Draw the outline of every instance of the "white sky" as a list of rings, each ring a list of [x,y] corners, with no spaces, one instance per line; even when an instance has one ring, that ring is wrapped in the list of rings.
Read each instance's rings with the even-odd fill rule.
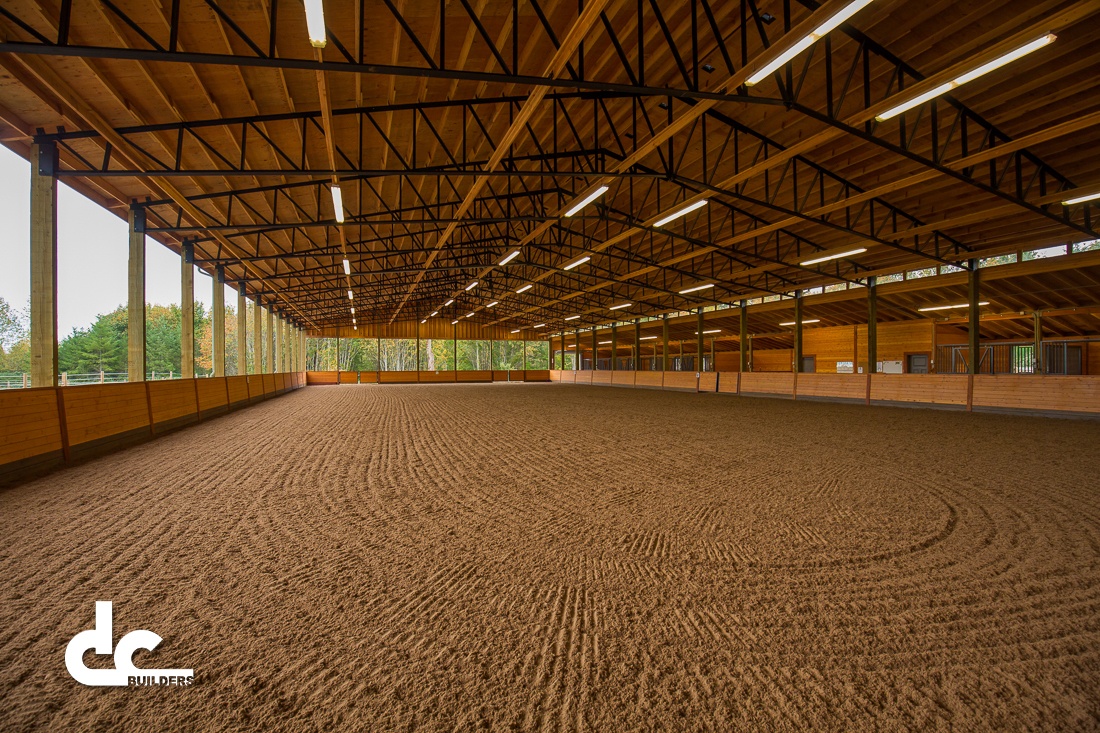
[[[112,311],[127,301],[127,225],[125,221],[61,183],[58,188],[58,298],[59,340],[75,329],[90,326],[98,315]],[[29,245],[29,213],[30,167],[28,161],[0,145],[0,296],[19,309],[26,308],[30,294]],[[151,239],[146,239],[146,298],[148,302],[160,304],[180,303],[180,256]],[[212,279],[196,269],[195,299],[210,307],[212,303]],[[236,303],[235,291],[227,286],[226,303]]]

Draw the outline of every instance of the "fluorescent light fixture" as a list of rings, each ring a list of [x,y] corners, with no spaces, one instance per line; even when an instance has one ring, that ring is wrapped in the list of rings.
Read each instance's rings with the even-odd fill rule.
[[[567,321],[570,321],[579,319],[582,317],[579,315],[572,315],[574,316],[567,317],[563,320]]]
[[[968,308],[970,303],[963,303],[961,304],[957,304],[929,307],[919,308],[918,312],[927,312]],[[986,301],[978,302],[978,306],[986,306],[990,303]]]
[[[451,321],[451,325],[456,325],[458,323],[458,319]]]
[[[657,336],[646,336],[644,337],[640,337],[639,341],[640,340],[654,340],[658,338]]]
[[[331,189],[334,208],[335,216],[338,223],[342,223],[345,221],[341,188],[337,185],[333,185]]]
[[[424,319],[420,322],[421,324],[425,324],[427,319],[426,318]]]
[[[355,318],[352,319],[353,323],[354,324],[358,323],[357,322]]]
[[[354,299],[354,295],[352,290],[348,290],[347,292],[349,300],[353,300]]]
[[[696,202],[666,216],[655,223],[655,226],[659,227],[684,216],[689,213],[702,207],[707,205],[708,201],[704,199]]]
[[[324,48],[327,42],[323,6],[322,0],[305,0],[305,7],[307,26],[307,32],[311,45],[317,48]]]
[[[547,325],[544,323],[540,323],[542,324],[537,324],[532,327],[532,328],[537,329],[543,328]]]
[[[705,335],[712,334],[716,334],[721,332],[721,329],[713,329],[709,330],[704,330],[702,333]],[[697,335],[700,333],[696,330],[695,335]]]
[[[343,267],[346,275],[350,276],[351,272],[350,262],[347,258],[343,258]]]
[[[438,315],[438,311],[434,311],[436,312],[432,312],[429,317],[434,317]]]
[[[908,110],[954,89],[968,82],[980,77],[1041,48],[1056,40],[1057,36],[1052,33],[1048,33],[1022,46],[957,77],[949,82],[942,84],[879,115],[875,119],[881,122],[892,118]]]
[[[445,301],[444,307],[452,305],[454,303],[454,299],[449,299],[446,303]]]
[[[1100,192],[1095,193],[1068,200],[1062,202],[1062,206],[1069,206],[1094,200],[1100,199]]]
[[[612,341],[602,341],[598,342],[598,345],[608,345],[612,343]]]
[[[509,332],[512,334],[520,333],[521,329],[516,329]]]
[[[589,256],[585,256],[580,259],[573,262],[567,265],[562,268],[563,270],[568,271],[585,263],[586,262],[590,261],[591,257]]]
[[[352,307],[350,309],[351,314],[354,315],[355,313],[355,309],[356,308]]]
[[[466,318],[469,318],[473,316],[474,314],[474,312],[470,312],[465,315]]]
[[[353,325],[353,330],[356,330],[357,332],[357,326]]]
[[[816,323],[820,322],[820,319],[807,319],[800,322],[804,325]],[[795,326],[796,322],[792,321],[790,322],[786,322],[778,324],[781,326]]]
[[[865,252],[867,251],[867,248],[856,248],[850,250],[822,256],[817,258],[801,262],[800,266],[808,266],[836,259],[847,257]]]
[[[623,303],[608,308],[613,311],[619,310],[630,307],[633,303]]]
[[[494,301],[486,305],[486,308],[490,308],[494,307],[499,304],[499,301]]]
[[[679,291],[679,294],[687,294],[700,291],[714,287],[714,283],[709,283],[707,284],[699,285]]]
[[[571,217],[597,198],[604,194],[609,190],[608,186],[602,186],[590,194],[570,208],[564,215],[566,217]]]
[[[513,251],[503,258],[498,264],[498,266],[502,266],[507,264],[519,256],[520,252],[518,249]]]
[[[756,72],[745,81],[745,86],[754,86],[768,77],[779,68],[811,46],[817,41],[871,2],[873,0],[854,0],[819,26],[813,31],[771,62]]]
[[[474,281],[467,286],[466,285],[465,291],[469,291],[476,287],[479,284],[478,281]]]
[[[519,294],[523,293],[533,288],[533,284],[528,284],[524,286],[515,291],[518,295]]]

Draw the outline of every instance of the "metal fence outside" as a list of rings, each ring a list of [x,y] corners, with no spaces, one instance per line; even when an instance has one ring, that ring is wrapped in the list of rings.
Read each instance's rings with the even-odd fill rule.
[[[93,384],[116,383],[128,381],[128,373],[121,372],[67,373],[58,374],[58,386],[75,386]],[[16,389],[33,387],[30,373],[10,372],[0,374],[0,389]],[[147,372],[146,381],[172,380],[181,378],[180,374],[173,371],[167,372]],[[196,375],[200,377],[211,375]]]

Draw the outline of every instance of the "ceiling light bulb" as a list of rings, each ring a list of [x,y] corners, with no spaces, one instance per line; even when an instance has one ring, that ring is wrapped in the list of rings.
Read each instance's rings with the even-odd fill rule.
[[[345,220],[341,189],[339,185],[333,185],[331,189],[334,208],[335,216],[338,223],[343,223]]]
[[[684,216],[708,204],[708,200],[703,199],[683,208],[668,215],[656,222],[654,226],[659,227]]]
[[[429,317],[434,317],[438,315],[438,311],[434,311],[436,312],[432,312]]]
[[[512,334],[520,333],[521,329],[516,329],[509,332]]]
[[[847,257],[868,251],[866,247],[862,248],[857,248],[827,255],[801,262],[800,266],[808,266],[836,259]]]
[[[486,308],[490,308],[494,307],[499,304],[499,301],[494,301],[486,305]]]
[[[768,77],[775,71],[799,54],[806,50],[817,41],[871,2],[873,0],[854,0],[824,22],[808,35],[799,40],[796,44],[756,72],[745,81],[745,86],[754,86]]]
[[[326,26],[324,18],[323,4],[322,0],[305,0],[305,7],[307,26],[307,32],[311,45],[317,48],[324,48],[327,42],[326,31]]]
[[[343,261],[343,267],[346,275],[350,276],[351,272],[350,263],[346,257]]]
[[[348,290],[347,292],[349,300],[353,300],[354,299],[354,295],[352,290]]]
[[[528,284],[524,286],[515,291],[518,295],[525,292],[529,290],[533,287],[533,284]]]
[[[451,305],[454,303],[454,299],[449,299],[449,300],[445,302],[444,307],[446,307]]]
[[[722,329],[713,329],[709,330],[704,330],[703,333],[704,335],[720,333]],[[696,330],[695,335],[697,335],[700,333]]]
[[[625,303],[617,305],[608,308],[613,311],[619,310],[630,307],[633,303]]]
[[[934,88],[927,92],[900,104],[881,114],[876,116],[877,121],[886,121],[910,109],[950,91],[966,83],[993,71],[1009,63],[1035,51],[1053,42],[1058,37],[1052,33],[1048,33],[1022,46]]]
[[[546,325],[545,323],[541,323],[533,326],[532,328],[536,329],[540,329],[545,327]]]
[[[455,325],[458,323],[458,319],[456,319],[451,322],[451,325]]]
[[[580,259],[573,262],[563,267],[563,270],[568,271],[586,262],[590,261],[591,257],[589,256],[585,256]]]
[[[820,322],[820,319],[808,319],[806,320],[802,320],[801,322],[803,325],[816,323]],[[796,325],[796,321],[792,321],[778,324],[781,326],[792,326]]]
[[[608,186],[605,185],[600,187],[595,191],[577,203],[564,214],[565,217],[571,217],[597,198],[601,196],[609,190]]]
[[[928,312],[946,310],[968,308],[970,303],[962,303],[960,304],[945,305],[919,308],[918,312]],[[990,303],[986,301],[980,301],[977,306],[986,306]]]
[[[679,294],[687,294],[715,287],[713,283],[709,283],[707,284],[699,285],[679,291]]]
[[[469,291],[478,286],[478,281],[474,281],[467,286],[466,285],[465,291]]]
[[[579,315],[575,315],[567,317],[563,320],[567,321],[570,321],[579,319],[582,317]]]
[[[1100,199],[1100,192],[1095,193],[1067,200],[1062,202],[1062,206],[1069,206],[1094,200]]]
[[[474,312],[470,312],[465,315],[466,318],[469,318],[473,316],[474,314]]]
[[[513,251],[503,258],[498,264],[498,266],[503,266],[507,264],[519,256],[520,252],[518,249]]]

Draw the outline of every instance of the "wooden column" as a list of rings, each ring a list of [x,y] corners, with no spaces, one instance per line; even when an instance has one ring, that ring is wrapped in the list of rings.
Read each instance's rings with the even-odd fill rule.
[[[803,342],[802,323],[803,310],[802,307],[802,291],[798,289],[795,293],[795,314],[794,318],[795,322],[794,349],[794,372],[802,372],[802,346]]]
[[[263,310],[261,301],[258,295],[254,298],[253,339],[253,366],[251,374],[263,374]]]
[[[213,377],[224,377],[226,356],[225,304],[224,289],[225,291],[224,270],[223,266],[217,265],[213,279],[212,318],[212,353]]]
[[[273,365],[273,373],[279,373],[283,371],[283,331],[282,327],[283,321],[280,316],[273,316],[273,337],[272,341],[273,355],[272,361]]]
[[[274,356],[275,336],[274,321],[273,302],[266,310],[266,335],[264,339],[264,348],[266,359],[265,373],[274,373],[275,369]]]
[[[867,279],[868,309],[867,351],[868,357],[868,373],[873,374],[877,372],[877,277],[871,276]],[[855,362],[858,363],[858,350],[855,357]]]
[[[419,372],[421,367],[420,362],[420,324],[418,320],[416,327],[416,358],[415,356],[416,369],[418,373],[418,382],[419,380]],[[491,361],[492,363],[492,349],[490,349],[490,368],[492,368]]]
[[[128,222],[129,227],[128,294],[127,308],[128,318],[127,334],[128,338],[127,358],[128,382],[144,382],[146,375],[146,356],[145,239],[145,208],[132,203],[129,210]]]
[[[703,372],[704,338],[704,316],[702,306],[697,309],[697,342],[695,371],[699,372]]]
[[[189,242],[184,242],[181,247],[181,379],[191,379],[195,377],[194,362],[195,351],[194,326],[194,256],[193,244]]]
[[[581,330],[577,329],[574,332],[575,345],[574,348],[574,372],[578,371],[580,367],[581,357],[580,339],[579,335]]]
[[[1034,374],[1045,374],[1043,359],[1042,340],[1042,312],[1037,310],[1033,312],[1034,366]]]
[[[739,341],[740,363],[740,372],[745,372],[750,370],[748,344],[747,302],[741,299],[739,313]]]
[[[617,328],[614,323],[611,327],[611,358],[610,363],[611,371],[616,371],[617,351]]]
[[[58,370],[57,341],[57,150],[54,141],[35,142],[31,147],[30,242],[31,310],[30,314],[31,386],[36,387],[57,387]]]
[[[591,331],[592,337],[592,370],[594,371],[598,369],[598,340],[597,327],[593,326]]]
[[[634,335],[633,358],[633,367],[634,371],[639,371],[641,357],[640,356],[640,319],[635,319],[634,324]]]
[[[245,294],[245,286],[243,282],[238,284],[237,307],[237,375],[243,375],[247,374],[247,313]]]
[[[663,317],[662,326],[662,339],[663,343],[662,356],[662,371],[669,371],[669,329],[668,316],[666,313]]]
[[[978,373],[978,367],[980,358],[979,309],[979,268],[977,259],[971,259],[969,263],[968,284],[969,318],[969,335],[968,346],[969,356],[969,374],[973,375]]]

